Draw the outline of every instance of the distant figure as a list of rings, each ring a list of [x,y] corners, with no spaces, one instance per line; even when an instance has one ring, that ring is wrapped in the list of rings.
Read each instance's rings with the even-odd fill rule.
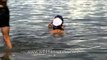
[[[8,49],[11,49],[12,47],[11,38],[10,40],[9,31],[10,30],[9,23],[9,10],[7,6],[7,0],[0,0],[0,26],[3,37],[6,45]]]
[[[59,36],[63,36],[64,32],[64,27],[63,22],[64,24],[63,17],[60,15],[59,15],[55,16],[55,17],[52,21],[52,22],[48,24],[48,28],[52,28],[53,29],[49,32],[54,36],[56,37]]]

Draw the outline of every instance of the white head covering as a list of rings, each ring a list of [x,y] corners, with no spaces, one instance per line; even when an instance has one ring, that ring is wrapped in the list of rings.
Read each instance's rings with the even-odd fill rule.
[[[55,18],[53,21],[53,25],[56,26],[58,26],[62,24],[62,20],[59,18]]]

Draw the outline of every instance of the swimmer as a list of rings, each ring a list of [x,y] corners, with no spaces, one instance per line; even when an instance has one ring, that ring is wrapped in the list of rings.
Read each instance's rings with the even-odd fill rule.
[[[59,15],[55,16],[55,17],[52,21],[52,22],[48,24],[48,28],[53,29],[49,32],[54,36],[63,36],[64,32],[64,28],[63,21],[64,23],[63,18],[63,17]]]
[[[7,48],[10,49],[12,48],[12,45],[11,40],[9,34],[10,29],[9,22],[9,10],[7,6],[7,0],[0,0],[0,26],[3,37],[5,43]]]

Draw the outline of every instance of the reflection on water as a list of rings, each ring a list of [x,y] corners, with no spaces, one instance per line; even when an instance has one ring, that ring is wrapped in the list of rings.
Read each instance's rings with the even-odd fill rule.
[[[99,0],[101,1],[97,0],[93,1],[94,0],[80,0],[82,1],[77,0],[73,0],[68,3],[70,10],[69,10],[71,13],[71,17],[75,19],[80,19],[80,18],[82,19],[86,18],[87,19],[95,17],[106,17],[107,16],[106,12],[107,13],[106,7],[107,9],[107,4],[104,3],[107,1],[103,0]],[[75,3],[74,4],[74,2],[75,2]]]
[[[64,0],[22,0],[21,1],[17,0],[11,0],[13,1],[9,1],[8,5],[9,5],[11,16],[10,25],[11,23],[11,31],[10,33],[14,47],[12,51],[12,56],[10,57],[14,60],[106,60],[107,58],[107,42],[106,44],[107,36],[107,7],[106,0]],[[62,15],[64,18],[65,31],[65,35],[62,37],[56,38],[52,36],[49,34],[49,30],[47,26],[49,22],[53,19],[55,15]],[[2,56],[3,44],[4,46],[1,34],[0,35],[0,56]]]

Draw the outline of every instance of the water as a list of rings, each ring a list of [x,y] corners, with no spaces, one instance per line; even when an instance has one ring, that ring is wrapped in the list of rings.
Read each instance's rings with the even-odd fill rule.
[[[107,3],[106,5],[107,0],[39,0],[19,0],[9,0],[9,3],[8,3],[10,11],[11,18],[10,22],[11,28],[10,34],[11,36],[12,42],[14,46],[11,58],[11,60],[107,60],[107,18]],[[52,36],[49,34],[49,30],[47,27],[48,23],[53,19],[55,15],[62,15],[64,18],[65,31],[65,35],[62,37],[56,38]],[[1,52],[0,56],[1,56],[3,52],[2,50],[4,46],[3,39],[2,41],[2,36],[0,33],[0,48],[2,52]]]

